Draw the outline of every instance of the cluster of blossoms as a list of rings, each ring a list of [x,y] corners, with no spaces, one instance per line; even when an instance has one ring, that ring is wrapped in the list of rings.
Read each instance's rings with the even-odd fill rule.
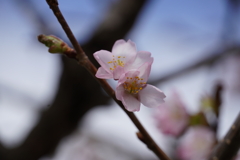
[[[121,101],[127,110],[132,112],[140,110],[140,105],[141,103],[147,107],[157,107],[164,102],[165,95],[162,91],[155,87],[151,85],[147,84],[147,79],[148,80],[151,68],[152,62],[153,64],[153,59],[150,52],[142,51],[137,52],[135,44],[130,40],[126,41],[122,40],[117,40],[114,45],[111,52],[105,50],[101,50],[94,53],[95,58],[101,66],[96,73],[96,77],[103,79],[111,79],[118,80],[118,84],[116,88],[116,98]]]
[[[200,123],[203,121],[199,120],[204,117],[195,117],[200,114],[191,115],[187,112],[186,107],[180,98],[176,91],[166,101],[166,103],[160,105],[154,115],[156,122],[157,126],[161,132],[167,135],[174,137],[178,139],[175,153],[177,158],[183,160],[205,160],[209,155],[215,143],[215,134],[213,130],[208,126]],[[194,119],[196,120],[198,118],[194,125],[190,123]]]

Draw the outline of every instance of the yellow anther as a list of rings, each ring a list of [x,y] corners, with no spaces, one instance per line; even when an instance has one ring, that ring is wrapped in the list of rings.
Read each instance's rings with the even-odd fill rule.
[[[121,58],[121,56],[118,56],[118,58]]]

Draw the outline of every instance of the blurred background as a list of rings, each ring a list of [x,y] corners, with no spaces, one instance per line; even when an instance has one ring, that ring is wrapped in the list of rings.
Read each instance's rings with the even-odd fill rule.
[[[69,41],[52,12],[44,0],[0,0],[0,99],[0,158],[8,160],[107,160],[157,160],[156,156],[150,151],[146,147],[136,136],[137,129],[125,114],[104,92],[85,70],[78,65],[75,61],[59,55],[48,53],[46,47],[38,42],[37,36],[41,34],[51,34],[59,37],[70,45]],[[155,85],[165,93],[167,98],[173,91],[177,91],[189,113],[193,114],[198,112],[202,97],[211,94],[217,85],[221,85],[223,89],[217,134],[217,138],[222,138],[230,127],[240,110],[240,28],[239,0],[220,0],[216,1],[202,0],[173,0],[169,1],[147,0],[70,0],[58,0],[62,12],[78,40],[91,60],[98,66],[92,56],[93,52],[103,49],[110,51],[115,41],[119,39],[130,39],[136,43],[138,50],[143,50],[151,52],[154,60],[150,76],[149,83]],[[157,128],[153,114],[156,110],[141,106],[141,110],[136,115],[156,141],[168,155],[171,155],[173,138],[164,136]],[[112,86],[116,86],[116,81],[108,81]]]

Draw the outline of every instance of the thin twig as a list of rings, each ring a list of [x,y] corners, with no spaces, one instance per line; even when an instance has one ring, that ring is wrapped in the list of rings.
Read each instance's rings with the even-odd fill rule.
[[[237,152],[240,147],[240,113],[239,113],[235,121],[231,126],[228,132],[224,138],[224,139],[219,142],[219,143],[215,148],[211,155],[210,155],[208,160],[230,160],[235,156]]]
[[[212,129],[215,131],[215,135],[218,131],[219,121],[219,112],[221,108],[222,100],[222,96],[223,88],[224,88],[222,84],[218,82],[215,87],[214,90],[214,92],[212,96],[213,96],[214,103],[213,104],[213,109],[216,115],[216,119],[212,125],[211,124]]]
[[[145,129],[137,118],[134,113],[128,112],[124,107],[121,101],[117,100],[114,91],[105,80],[99,79],[98,80],[95,76],[97,70],[95,66],[91,63],[79,44],[78,43],[72,32],[60,11],[57,0],[46,0],[48,4],[57,18],[63,29],[71,42],[77,53],[77,58],[79,63],[88,70],[99,83],[108,94],[108,95],[112,97],[117,104],[122,108],[132,121],[139,130],[143,136],[147,146],[161,159],[164,160],[171,160],[168,157],[160,148],[151,137]]]

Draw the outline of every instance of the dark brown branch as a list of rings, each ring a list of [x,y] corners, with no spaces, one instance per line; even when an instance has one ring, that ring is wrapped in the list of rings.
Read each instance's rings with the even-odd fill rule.
[[[63,16],[60,11],[58,7],[58,3],[57,0],[46,0],[52,10],[53,10],[56,17],[61,25],[67,36],[71,42],[75,49],[78,54],[79,57],[80,55],[79,59],[82,59],[79,61],[83,61],[83,63],[85,62],[85,58],[88,58],[85,55],[84,51],[83,51],[75,37],[69,27]]]
[[[50,7],[57,18],[62,27],[75,48],[78,55],[77,56],[78,62],[90,72],[93,76],[100,84],[103,88],[108,94],[108,95],[112,97],[117,104],[122,108],[142,134],[145,140],[147,145],[160,159],[165,160],[170,160],[167,156],[158,146],[145,129],[141,124],[137,118],[133,113],[126,111],[121,101],[117,100],[114,91],[110,86],[105,80],[95,78],[95,75],[97,70],[95,66],[90,62],[78,43],[70,29],[61,12],[58,7],[58,4],[56,0],[47,0],[47,2]]]
[[[206,57],[205,57],[201,59],[196,62],[191,63],[188,65],[182,68],[178,68],[178,69],[162,77],[158,78],[155,80],[150,81],[149,83],[154,84],[156,84],[155,85],[163,82],[181,75],[199,67],[205,65],[210,65],[214,63],[215,62],[228,54],[233,53],[240,52],[240,47],[238,46],[232,46],[220,51],[214,52],[208,55],[211,55]]]
[[[217,82],[215,86],[214,85],[214,90],[211,96],[212,96],[213,100],[212,107],[214,114],[215,112],[216,118],[211,124],[210,122],[211,126],[210,124],[211,128],[215,131],[215,135],[218,131],[219,119],[219,112],[221,108],[222,100],[222,93],[224,88],[221,82]]]
[[[214,148],[214,150],[210,156],[208,160],[231,160],[236,155],[238,150],[239,150],[240,146],[240,113],[239,113],[236,119],[232,125],[231,126],[229,130],[223,140],[220,141],[218,145]]]
[[[99,85],[84,68],[76,64],[76,62],[62,55],[62,73],[61,73],[57,92],[51,106],[50,106],[42,113],[39,121],[29,134],[24,142],[18,147],[11,149],[2,149],[0,146],[0,160],[35,160],[54,151],[61,139],[71,133],[77,126],[82,117],[91,109],[99,105],[103,105],[105,106],[110,98],[103,93],[101,88]],[[123,20],[109,33],[108,30],[108,26],[103,24],[107,21],[104,21],[101,25],[101,30],[96,31],[90,41],[84,47],[84,52],[93,53],[98,50],[103,49],[110,50],[116,39],[123,38],[128,33],[136,19],[137,16],[144,5],[145,0],[132,0],[130,4],[127,0],[121,0],[115,5],[114,10],[110,9],[109,15],[115,14],[118,18]],[[21,5],[22,7],[26,7],[32,16],[34,16],[34,20],[40,21],[40,23],[33,23],[38,25],[41,33],[51,33],[55,35],[61,35],[47,26],[48,24],[32,3],[30,0],[23,0],[20,2],[28,5]],[[99,35],[102,30],[106,33],[104,36],[106,38],[104,42],[94,35]],[[93,57],[92,54],[88,54],[89,57],[92,61]],[[111,34],[114,32],[119,34]],[[22,9],[26,11],[26,8]]]
[[[217,117],[219,117],[219,112],[222,102],[222,97],[221,99],[223,90],[223,85],[220,83],[219,83],[215,86],[214,95],[214,103],[215,107],[214,105],[215,112]]]

